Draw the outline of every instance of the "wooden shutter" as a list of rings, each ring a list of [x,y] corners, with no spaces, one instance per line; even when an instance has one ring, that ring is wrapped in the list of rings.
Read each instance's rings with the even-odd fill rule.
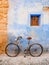
[[[38,23],[39,20],[39,17],[37,16],[31,16],[31,26],[38,26],[39,25],[39,21]]]

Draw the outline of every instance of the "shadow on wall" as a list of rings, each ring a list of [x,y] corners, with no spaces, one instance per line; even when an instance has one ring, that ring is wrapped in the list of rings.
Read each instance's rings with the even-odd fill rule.
[[[16,36],[11,33],[9,33],[8,36],[8,43],[12,43],[11,42],[13,43],[15,41],[16,37]]]

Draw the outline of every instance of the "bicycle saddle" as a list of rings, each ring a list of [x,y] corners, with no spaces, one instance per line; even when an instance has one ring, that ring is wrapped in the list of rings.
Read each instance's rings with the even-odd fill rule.
[[[27,37],[28,40],[31,40],[33,38],[31,37]]]

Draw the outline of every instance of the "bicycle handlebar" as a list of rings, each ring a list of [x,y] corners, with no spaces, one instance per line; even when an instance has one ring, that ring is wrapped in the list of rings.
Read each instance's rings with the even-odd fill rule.
[[[22,36],[18,36],[17,39],[17,40],[22,39]]]

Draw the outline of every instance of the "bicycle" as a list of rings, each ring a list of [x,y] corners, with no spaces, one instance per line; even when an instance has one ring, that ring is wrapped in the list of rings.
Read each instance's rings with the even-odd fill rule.
[[[28,47],[27,45],[26,49],[23,49],[21,44],[20,45],[20,41],[18,40],[23,39],[22,36],[19,36],[15,42],[13,43],[8,44],[5,49],[5,53],[10,57],[16,57],[18,54],[19,56],[19,54],[22,49],[24,50],[23,51],[25,55],[28,54],[32,55],[30,56],[36,57],[41,56],[43,52],[43,46],[41,44],[37,43],[30,44],[30,39],[31,41],[32,37],[28,37],[26,38],[28,41]]]

